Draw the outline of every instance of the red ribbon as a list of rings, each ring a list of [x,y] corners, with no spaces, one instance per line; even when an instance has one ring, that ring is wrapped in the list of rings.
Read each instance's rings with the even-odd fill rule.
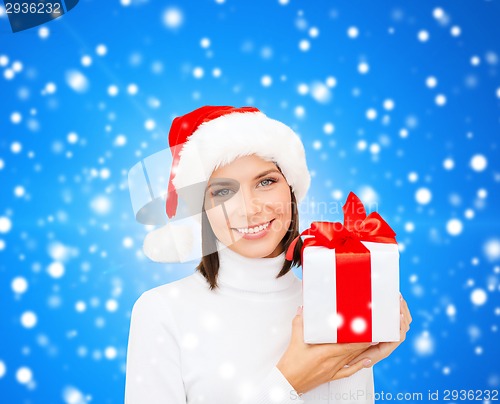
[[[304,240],[301,252],[302,259],[304,249],[310,246],[319,246],[335,250],[336,268],[337,313],[341,316],[342,322],[337,331],[337,342],[370,342],[372,337],[371,292],[371,267],[370,252],[360,241],[387,243],[396,243],[395,233],[376,211],[367,215],[361,200],[351,191],[343,207],[344,223],[336,222],[312,222],[310,227],[293,240],[286,252],[286,260],[292,260],[295,246],[301,236],[307,235],[312,236]]]

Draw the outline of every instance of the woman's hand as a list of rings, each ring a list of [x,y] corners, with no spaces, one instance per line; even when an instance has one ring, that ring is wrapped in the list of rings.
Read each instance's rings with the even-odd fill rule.
[[[302,394],[324,383],[338,379],[350,376],[362,368],[370,366],[371,362],[365,362],[364,352],[370,352],[372,343],[344,343],[308,344],[304,342],[302,307],[292,321],[292,334],[290,343],[286,351],[276,366],[289,382],[298,394]],[[344,366],[356,359],[356,363],[348,367]],[[366,359],[370,359],[367,355]]]
[[[401,295],[400,308],[401,317],[400,328],[400,341],[394,342],[383,342],[371,347],[358,358],[349,363],[349,366],[355,366],[359,362],[364,362],[366,358],[371,359],[371,363],[368,367],[373,365],[387,357],[406,339],[406,335],[410,328],[410,323],[413,321],[407,304]]]

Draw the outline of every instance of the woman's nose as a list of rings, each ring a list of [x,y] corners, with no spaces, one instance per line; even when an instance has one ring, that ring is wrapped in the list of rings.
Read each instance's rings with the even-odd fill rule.
[[[252,191],[240,189],[240,197],[237,202],[238,206],[237,207],[237,211],[240,216],[251,216],[260,213],[262,210],[262,202],[258,196],[254,193]]]

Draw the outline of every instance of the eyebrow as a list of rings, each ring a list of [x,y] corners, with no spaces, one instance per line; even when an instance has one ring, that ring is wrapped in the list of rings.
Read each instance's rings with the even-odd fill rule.
[[[270,173],[275,172],[280,174],[279,170],[275,169],[270,169],[263,172],[255,177],[254,180],[258,180],[258,179],[267,175]]]
[[[208,184],[207,187],[208,188],[215,185],[220,186],[224,186],[233,185],[235,181],[216,181],[219,179],[215,178],[213,182]],[[275,169],[269,169],[259,174],[253,179],[254,181],[259,179],[269,174],[274,172],[280,174],[282,173],[279,170]]]

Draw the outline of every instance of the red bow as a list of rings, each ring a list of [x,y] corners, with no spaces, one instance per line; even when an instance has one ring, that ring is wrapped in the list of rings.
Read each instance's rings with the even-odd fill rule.
[[[357,253],[368,252],[368,249],[360,242],[363,241],[386,243],[396,243],[394,231],[377,212],[372,212],[367,216],[364,206],[358,197],[352,192],[350,192],[343,207],[344,219],[344,223],[336,222],[312,222],[310,228],[306,229],[292,241],[286,253],[286,260],[292,261],[295,246],[301,236],[308,235],[314,236],[304,239],[303,248],[310,246],[321,246],[331,249],[335,249],[339,252],[352,252]]]

